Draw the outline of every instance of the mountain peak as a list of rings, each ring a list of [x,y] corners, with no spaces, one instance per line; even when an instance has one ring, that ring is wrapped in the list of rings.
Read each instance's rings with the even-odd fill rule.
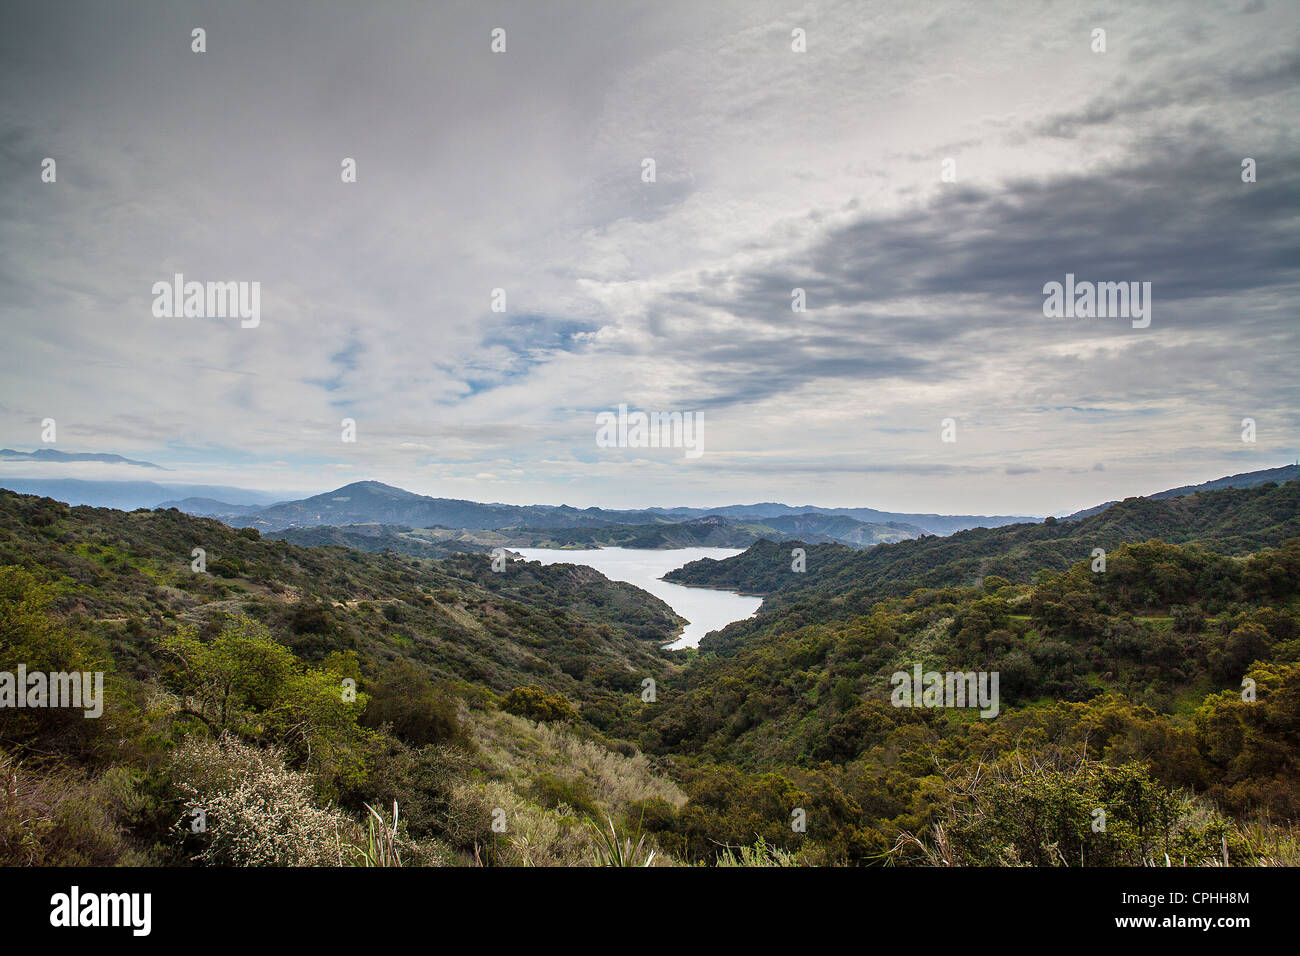
[[[366,493],[383,495],[388,497],[419,498],[424,496],[374,480],[361,480],[341,487],[330,492],[326,492],[321,496],[333,496],[348,493]]]

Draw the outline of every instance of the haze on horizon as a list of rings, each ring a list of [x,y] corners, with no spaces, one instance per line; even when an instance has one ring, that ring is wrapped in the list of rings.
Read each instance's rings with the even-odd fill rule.
[[[619,508],[771,502],[937,513],[1046,514],[1290,462],[1298,455],[1296,288],[1300,285],[1300,20],[1296,2],[1237,0],[1214,10],[1204,3],[1118,4],[1025,4],[697,3],[282,3],[7,4],[0,15],[0,297],[0,447],[112,453],[165,466],[0,463],[0,480],[18,475],[219,484],[300,493],[371,479],[441,498]],[[1044,317],[1042,286],[1065,279],[1152,283],[1152,323]],[[262,321],[153,317],[153,284],[179,273],[194,281],[259,281]],[[629,408],[703,413],[703,453],[596,446],[596,413]],[[58,443],[41,445],[43,419],[56,419]],[[41,182],[42,158],[57,159],[57,182]],[[206,29],[207,52],[191,52],[192,28]],[[342,159],[356,159],[357,182],[340,181]],[[355,419],[357,442],[340,441],[341,419]],[[506,30],[506,52],[491,52],[492,29]],[[1257,182],[1241,182],[1245,157],[1257,162]],[[942,419],[955,419],[957,441],[941,441]],[[794,288],[806,291],[807,311],[791,312]],[[1256,421],[1256,442],[1242,442],[1242,419]],[[806,31],[807,52],[791,50],[793,29]],[[506,311],[492,312],[493,289],[506,290]],[[655,159],[656,181],[642,182],[643,159]],[[1106,30],[1106,52],[1092,52],[1095,28]]]

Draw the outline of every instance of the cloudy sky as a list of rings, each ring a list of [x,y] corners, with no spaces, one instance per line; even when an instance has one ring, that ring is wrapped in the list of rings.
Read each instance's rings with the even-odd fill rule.
[[[62,3],[6,2],[0,16],[0,446],[41,448],[41,420],[55,418],[61,451],[116,453],[170,467],[169,480],[315,492],[369,477],[428,494],[496,501],[628,507],[773,500],[911,511],[1043,514],[1296,460],[1300,261],[1300,3],[1275,0],[1179,3],[558,2],[484,3]],[[1152,323],[1043,316],[1043,286],[1070,273],[1082,280],[1151,282]],[[178,273],[188,280],[261,282],[261,320],[154,317],[152,286]],[[703,414],[703,451],[597,447],[595,414],[618,407]],[[4,475],[159,479],[159,473],[125,466],[4,464]],[[356,443],[341,441],[343,417],[356,419]],[[356,159],[357,182],[342,183],[341,162]],[[57,182],[42,182],[44,158],[56,159]],[[206,30],[206,52],[191,51],[193,28]],[[793,288],[805,289],[807,311],[791,310]],[[941,441],[942,419],[955,420],[956,442]],[[1255,159],[1257,182],[1242,183],[1245,157]],[[1241,441],[1245,417],[1256,420],[1257,441]],[[505,53],[491,51],[493,29],[505,30]],[[506,311],[492,311],[493,289],[505,289]]]

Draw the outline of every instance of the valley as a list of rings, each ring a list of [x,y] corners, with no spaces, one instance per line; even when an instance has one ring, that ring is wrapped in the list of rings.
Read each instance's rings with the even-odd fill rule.
[[[148,861],[167,865],[331,862],[340,850],[304,824],[284,830],[271,857],[246,850],[240,817],[225,815],[210,839],[177,835],[171,822],[188,805],[231,806],[237,781],[293,780],[276,800],[305,801],[341,834],[353,834],[366,806],[398,804],[403,822],[395,837],[407,864],[563,865],[601,860],[597,822],[654,849],[657,865],[892,865],[1046,863],[1057,846],[1093,865],[1139,865],[1154,854],[1262,865],[1296,860],[1300,751],[1289,732],[1300,667],[1300,483],[1245,480],[1217,490],[1125,500],[1088,516],[904,538],[867,547],[762,534],[748,547],[586,547],[624,534],[625,524],[527,532],[566,547],[517,547],[520,529],[321,525],[268,533],[170,509],[121,512],[0,491],[0,668],[104,673],[102,719],[73,721],[57,711],[0,709],[5,761],[49,838],[26,854],[45,863]],[[962,674],[987,697],[980,708],[899,705],[897,674]],[[103,822],[72,830],[39,796],[57,778],[64,805]],[[1104,842],[1088,837],[1088,808],[1102,800],[1115,827]],[[10,859],[27,823],[0,813]],[[1066,809],[1051,819],[1024,815],[1049,794]],[[813,826],[791,832],[788,808],[801,808]],[[505,840],[492,835],[496,809],[509,820]],[[194,573],[192,548],[206,550],[206,573]],[[499,572],[485,550],[513,551]],[[793,570],[791,548],[806,549],[805,571]],[[1093,567],[1097,547],[1108,555],[1104,574]]]

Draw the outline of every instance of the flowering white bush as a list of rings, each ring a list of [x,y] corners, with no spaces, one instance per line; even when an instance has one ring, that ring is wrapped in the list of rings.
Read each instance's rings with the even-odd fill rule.
[[[281,751],[257,749],[228,736],[219,740],[190,738],[173,752],[169,768],[173,784],[186,800],[187,811],[178,828],[182,833],[191,833],[192,810],[202,810],[206,831],[194,835],[206,846],[195,858],[209,864],[248,866],[284,865],[289,866],[339,865],[342,845],[356,840],[356,824],[336,808],[316,805],[309,775],[286,768]]]

